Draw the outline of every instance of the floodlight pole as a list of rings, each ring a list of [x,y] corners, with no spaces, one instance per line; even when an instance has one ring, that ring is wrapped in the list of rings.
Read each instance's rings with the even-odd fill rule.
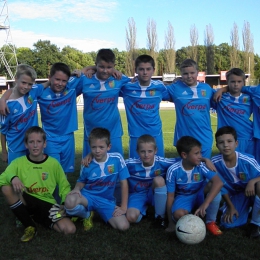
[[[0,0],[0,6],[1,10],[0,17],[0,63],[3,63],[7,71],[10,78],[10,79],[14,80],[14,77],[17,65],[18,65],[15,47],[12,41],[12,38],[10,28],[8,10],[7,4],[7,0]]]

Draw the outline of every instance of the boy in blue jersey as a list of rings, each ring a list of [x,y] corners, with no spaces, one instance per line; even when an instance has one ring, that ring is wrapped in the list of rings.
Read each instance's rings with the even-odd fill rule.
[[[78,130],[77,116],[76,97],[81,93],[82,87],[82,77],[70,77],[71,73],[69,68],[66,64],[58,62],[52,65],[50,72],[49,79],[44,90],[38,98],[38,102],[41,110],[41,119],[43,128],[47,136],[47,146],[44,151],[49,155],[57,159],[61,164],[65,173],[74,172],[75,145],[74,136],[74,131]],[[42,84],[37,84],[37,88],[42,88]],[[6,97],[7,91],[2,98]]]
[[[63,63],[59,62],[52,65],[50,72],[48,85],[44,90],[38,101],[40,108],[42,125],[47,137],[47,145],[44,152],[57,159],[61,164],[65,173],[69,173],[74,172],[75,146],[74,131],[78,130],[77,108],[76,99],[81,92],[82,88],[82,77],[71,77],[70,67]]]
[[[97,211],[104,221],[110,223],[113,228],[123,231],[127,230],[129,227],[129,223],[126,218],[125,214],[126,214],[128,199],[128,187],[127,178],[130,176],[122,156],[118,153],[108,153],[111,147],[110,138],[110,134],[108,130],[104,128],[94,128],[89,135],[89,144],[94,158],[91,162],[88,167],[82,166],[80,176],[75,187],[67,196],[65,202],[66,213],[70,215],[82,217],[83,219],[84,230],[89,230],[92,226],[92,215],[91,211]],[[116,184],[119,179],[121,186],[122,199],[121,206],[116,206],[114,196],[113,196]]]
[[[238,227],[247,223],[250,207],[252,207],[252,214],[251,225],[252,227],[250,236],[255,238],[260,236],[260,179],[260,167],[254,158],[239,152],[235,151],[238,144],[236,130],[228,125],[217,130],[215,136],[217,148],[219,149],[220,154],[212,158],[212,161],[217,169],[224,183],[222,194],[225,203],[223,207],[223,213],[221,219],[221,225],[226,228]]]
[[[175,104],[176,116],[176,122],[174,134],[174,145],[176,146],[178,139],[184,136],[191,136],[199,140],[202,145],[202,156],[206,158],[211,158],[212,144],[213,142],[210,115],[211,99],[215,91],[207,84],[197,82],[198,68],[196,62],[191,59],[187,59],[180,65],[182,79],[167,87],[171,100]]]
[[[129,158],[138,158],[138,154],[136,149],[137,145],[137,141],[140,136],[148,133],[156,139],[157,150],[156,154],[163,157],[164,155],[164,146],[162,128],[162,124],[159,112],[160,104],[161,100],[169,100],[167,89],[161,81],[150,80],[155,70],[155,63],[153,58],[148,55],[140,55],[135,61],[135,71],[137,75],[137,82],[129,82],[122,87],[120,94],[124,100],[124,101],[128,124],[129,142]]]
[[[92,129],[96,127],[106,127],[109,131],[111,135],[111,152],[118,152],[123,155],[123,150],[121,138],[123,134],[121,120],[118,108],[118,101],[119,93],[122,87],[129,80],[125,75],[120,80],[116,80],[112,75],[114,71],[115,61],[115,56],[111,49],[100,49],[97,54],[96,61],[96,73],[90,78],[84,77],[83,82],[83,87],[82,91],[84,100],[84,111],[83,115],[84,119],[84,134],[83,159],[91,150],[89,146],[88,138]]]
[[[46,136],[44,131],[38,126],[32,126],[25,133],[24,141],[26,147],[29,151],[29,155],[20,157],[12,161],[12,162],[0,176],[0,184],[3,193],[10,208],[14,214],[21,222],[25,228],[24,234],[21,238],[21,242],[27,242],[33,239],[37,232],[36,222],[44,226],[44,227],[53,229],[58,232],[65,234],[72,234],[76,232],[76,227],[69,218],[60,218],[55,220],[55,222],[49,218],[49,211],[56,202],[52,194],[57,185],[59,186],[60,194],[63,202],[67,194],[70,190],[70,185],[65,176],[61,166],[57,160],[43,153],[43,150],[46,145]]]
[[[171,232],[175,231],[175,226],[174,222],[176,222],[183,216],[192,212],[195,210],[195,214],[204,217],[210,204],[214,201],[216,196],[219,192],[223,184],[221,180],[217,174],[209,170],[201,161],[202,156],[201,153],[201,143],[193,137],[187,136],[182,136],[177,143],[177,150],[181,158],[178,162],[175,163],[168,169],[166,178],[167,192],[167,211],[169,224],[166,231]],[[216,224],[211,221],[210,216],[206,215],[206,223],[211,223],[210,228],[207,227],[209,231],[215,235],[221,235],[222,233]],[[206,187],[207,189],[210,183],[211,185],[206,197],[204,200],[204,191]],[[209,181],[207,186],[207,180]]]
[[[9,91],[9,99],[7,96],[6,104],[4,99],[3,102],[6,107],[7,106],[10,112],[7,116],[0,116],[1,135],[2,157],[3,161],[9,164],[15,159],[28,153],[28,151],[24,144],[24,135],[26,131],[29,127],[38,125],[37,106],[37,97],[43,92],[43,87],[39,86],[33,85],[35,80],[37,77],[35,70],[29,65],[22,64],[18,65],[16,74],[15,79],[15,87]],[[6,142],[8,147],[8,153],[6,147]]]
[[[167,159],[156,155],[157,149],[155,138],[150,135],[143,135],[138,138],[137,145],[137,151],[139,158],[125,160],[130,176],[128,179],[129,189],[129,194],[128,207],[126,215],[127,218],[130,223],[138,223],[146,213],[148,205],[153,205],[155,209],[155,218],[154,227],[165,227],[165,218],[167,191],[165,181],[165,177],[168,167],[172,165],[176,160],[174,159]]]
[[[247,153],[253,155],[255,154],[255,144],[253,136],[253,123],[250,119],[252,112],[252,106],[251,97],[247,94],[241,93],[241,88],[245,85],[245,81],[246,77],[244,72],[238,68],[233,68],[226,73],[226,77],[228,85],[229,92],[223,94],[221,100],[214,105],[217,111],[218,117],[218,129],[224,126],[231,126],[235,128],[237,133],[238,142],[237,151]]]

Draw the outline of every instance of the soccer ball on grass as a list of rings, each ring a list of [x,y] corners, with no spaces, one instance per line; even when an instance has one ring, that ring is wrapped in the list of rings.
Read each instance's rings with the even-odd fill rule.
[[[206,232],[206,228],[204,223],[202,219],[196,216],[191,214],[187,214],[182,217],[177,221],[176,226],[176,234],[179,240],[184,243],[187,244],[197,244],[201,242],[205,238]]]

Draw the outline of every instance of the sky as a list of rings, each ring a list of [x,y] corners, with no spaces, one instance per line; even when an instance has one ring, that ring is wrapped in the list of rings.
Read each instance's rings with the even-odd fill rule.
[[[218,45],[225,42],[231,45],[230,36],[234,23],[238,25],[240,50],[243,50],[242,31],[245,21],[250,24],[250,28],[254,41],[254,52],[260,55],[260,45],[259,20],[260,0],[254,0],[241,1],[233,0],[218,0],[213,1],[205,0],[127,0],[79,0],[75,1],[69,0],[49,1],[41,0],[12,0],[4,1],[0,0],[0,10],[2,10],[2,15],[0,18],[0,25],[9,22],[12,39],[12,41],[16,47],[26,47],[33,48],[33,44],[40,40],[48,40],[53,44],[57,45],[60,49],[68,45],[84,52],[96,51],[101,48],[118,48],[119,51],[126,50],[126,29],[128,29],[128,19],[132,17],[135,22],[137,30],[136,40],[138,48],[147,48],[147,23],[149,19],[153,19],[156,23],[157,34],[158,38],[158,50],[164,49],[165,35],[170,21],[174,29],[175,45],[176,50],[190,45],[190,30],[191,26],[195,25],[198,31],[199,37],[198,43],[203,45],[206,26],[212,25],[214,36],[214,44]],[[2,46],[6,36],[6,30],[0,30],[0,46]],[[8,20],[3,21],[3,17],[6,17],[3,11],[6,9],[5,2],[7,3],[8,13]]]

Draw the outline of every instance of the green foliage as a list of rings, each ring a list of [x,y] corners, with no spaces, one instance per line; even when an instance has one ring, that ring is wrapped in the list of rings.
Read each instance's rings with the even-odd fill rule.
[[[39,78],[47,78],[50,68],[52,64],[59,61],[68,64],[72,70],[76,68],[80,69],[83,67],[95,64],[95,60],[97,52],[92,51],[92,52],[85,53],[69,46],[66,46],[61,50],[55,45],[48,41],[39,40],[38,42],[33,45],[33,49],[23,47],[16,49],[18,63],[25,63],[34,67]],[[231,67],[231,46],[227,43],[222,43],[219,45],[212,45],[210,50],[209,50],[214,60],[210,59],[210,65],[207,61],[206,53],[207,51],[205,45],[197,45],[197,62],[200,71],[206,71],[209,69],[209,65],[213,66],[212,73],[217,74],[222,70],[229,70]],[[190,58],[191,46],[187,46],[176,50],[175,72],[180,75],[179,66],[185,59]],[[120,51],[116,48],[113,49],[116,57],[116,69],[126,74],[127,68],[126,70],[127,51]],[[156,55],[156,60],[158,75],[161,75],[168,72],[166,64],[165,49],[161,49]],[[254,55],[254,74],[256,79],[260,79],[260,59],[258,55]],[[238,51],[240,63],[243,70],[247,67],[248,61],[244,61],[244,51]],[[149,54],[149,50],[144,48],[136,49],[136,56],[144,54]],[[7,73],[5,68],[2,64],[0,67],[0,75],[6,75]]]

